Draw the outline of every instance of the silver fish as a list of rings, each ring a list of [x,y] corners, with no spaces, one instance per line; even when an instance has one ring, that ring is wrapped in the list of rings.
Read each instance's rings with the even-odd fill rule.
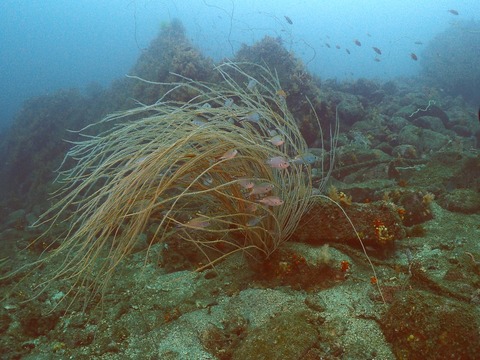
[[[225,100],[224,105],[224,106],[228,108],[232,106],[234,102],[235,101],[231,98],[229,98]]]
[[[261,195],[265,194],[269,192],[274,188],[273,184],[265,182],[266,183],[263,183],[255,185],[254,186],[249,194],[250,195]]]
[[[318,157],[313,154],[309,152],[305,152],[307,153],[298,154],[300,155],[295,156],[295,158],[291,160],[288,161],[291,162],[289,163],[310,165],[314,163],[318,160]]]
[[[247,87],[248,90],[253,90],[257,84],[257,80],[253,79],[252,79],[248,82]]]
[[[258,123],[260,120],[260,114],[257,112],[253,112],[244,117],[245,118],[240,119],[240,121],[247,121],[255,123]]]

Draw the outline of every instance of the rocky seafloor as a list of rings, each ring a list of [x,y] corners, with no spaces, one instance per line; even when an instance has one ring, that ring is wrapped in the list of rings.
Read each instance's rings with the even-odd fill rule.
[[[239,254],[227,258],[213,269],[197,272],[191,269],[200,258],[171,247],[154,246],[146,262],[143,251],[130,255],[114,277],[105,293],[90,300],[87,308],[60,301],[69,290],[68,280],[55,280],[45,292],[28,301],[35,294],[35,286],[53,275],[55,264],[40,267],[25,281],[20,281],[22,274],[2,280],[2,294],[9,293],[0,306],[1,359],[125,359],[445,359],[474,359],[480,348],[479,322],[480,286],[480,158],[473,134],[479,129],[452,99],[442,110],[437,106],[415,112],[419,105],[400,107],[393,116],[380,115],[357,121],[340,134],[335,166],[328,195],[340,203],[362,237],[376,272],[375,276],[349,224],[338,207],[327,201],[319,201],[304,217],[293,238],[263,263],[253,264]],[[0,233],[1,257],[14,259],[4,266],[4,272],[36,260],[42,249],[41,243],[26,251],[19,251],[37,237],[39,230],[30,226],[39,214],[18,210],[8,216]],[[456,130],[464,120],[465,133]],[[353,106],[348,116],[356,117]]]

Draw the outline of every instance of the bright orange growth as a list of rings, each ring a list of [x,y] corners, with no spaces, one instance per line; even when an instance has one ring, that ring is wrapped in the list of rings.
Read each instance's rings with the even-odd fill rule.
[[[351,266],[349,262],[345,260],[343,261],[341,261],[340,266],[340,270],[343,272],[348,272],[346,271],[350,270],[350,266]]]

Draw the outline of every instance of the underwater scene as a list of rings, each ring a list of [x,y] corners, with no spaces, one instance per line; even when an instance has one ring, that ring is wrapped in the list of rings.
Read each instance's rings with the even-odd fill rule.
[[[201,360],[479,359],[480,347],[480,20],[468,1],[434,2],[430,9],[395,1],[377,16],[392,28],[382,34],[373,14],[348,1],[338,1],[337,7],[305,1],[264,10],[255,1],[191,1],[193,14],[182,16],[187,2],[159,1],[167,12],[155,16],[155,32],[147,42],[142,36],[141,12],[153,5],[140,1],[128,1],[130,41],[138,48],[125,76],[120,71],[104,81],[52,87],[48,81],[33,86],[44,87],[5,111],[0,130],[0,359],[132,359]],[[401,19],[416,11],[428,13],[437,14],[417,26],[395,23],[394,10]],[[343,25],[337,28],[311,23],[324,6],[339,14],[324,21]],[[20,99],[21,88],[2,80],[5,98]],[[355,24],[366,17],[372,25],[359,31]],[[341,18],[340,4],[352,21]],[[95,80],[87,71],[75,76]],[[429,20],[437,27],[421,29]],[[402,34],[425,31],[421,37]]]

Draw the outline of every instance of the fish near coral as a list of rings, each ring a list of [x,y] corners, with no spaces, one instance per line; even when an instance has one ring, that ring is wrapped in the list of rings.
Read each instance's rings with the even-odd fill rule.
[[[263,216],[258,216],[254,217],[247,221],[246,226],[249,227],[257,226],[265,217],[265,215]]]
[[[258,205],[259,204],[251,202],[253,203],[248,203],[246,206],[245,210],[250,213],[254,213],[256,212],[258,208]]]
[[[199,116],[194,116],[196,117],[192,120],[192,124],[193,124],[200,127],[205,125],[209,122],[204,118]]]
[[[255,184],[251,179],[241,178],[243,179],[238,179],[237,181],[240,186],[245,189],[252,189],[255,185]]]
[[[238,153],[238,150],[234,149],[230,149],[222,155],[219,159],[220,160],[226,160],[234,158]]]
[[[318,160],[318,157],[313,154],[309,152],[305,152],[305,153],[294,156],[296,157],[288,162],[296,164],[301,164],[310,165],[314,163]]]
[[[284,157],[280,156],[276,156],[271,158],[266,161],[266,164],[273,168],[281,169],[285,169],[289,167],[289,162]]]
[[[233,103],[234,105],[234,100],[231,98],[227,98],[229,99],[226,99],[224,103],[224,107],[228,107],[226,108],[232,107]]]
[[[143,156],[139,158],[134,161],[135,164],[140,164],[144,163],[147,157],[148,156]]]
[[[261,195],[265,194],[269,192],[274,188],[273,184],[267,183],[262,183],[260,184],[254,185],[249,195]]]
[[[246,121],[250,122],[257,123],[260,121],[260,114],[257,112],[252,112],[245,117],[239,120],[242,121]]]
[[[275,146],[280,146],[284,144],[285,142],[284,138],[280,135],[276,135],[271,138],[267,140],[267,141],[271,143]]]
[[[248,82],[247,87],[248,90],[253,90],[257,84],[257,80],[253,79],[252,79]]]
[[[181,226],[199,229],[205,228],[211,225],[208,219],[204,217],[197,217],[190,220],[183,224],[178,225]]]
[[[267,131],[269,135],[270,136],[272,137],[278,135],[278,131],[275,129],[267,129]]]
[[[283,204],[285,202],[277,196],[268,196],[260,200],[258,200],[258,202],[268,206],[279,206]]]
[[[207,186],[211,186],[213,183],[213,179],[209,174],[205,174],[202,178],[202,181],[203,185]]]

